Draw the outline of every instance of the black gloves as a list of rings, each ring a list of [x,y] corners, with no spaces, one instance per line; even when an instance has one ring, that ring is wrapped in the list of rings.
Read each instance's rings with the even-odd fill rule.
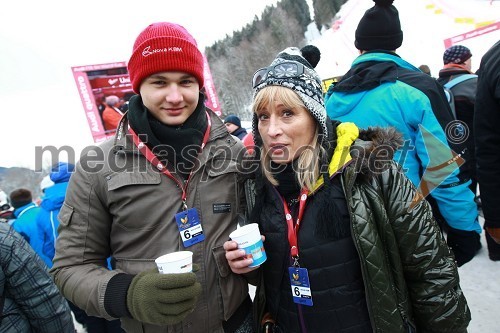
[[[481,248],[480,236],[481,235],[474,231],[470,231],[460,230],[449,227],[449,229],[447,232],[447,241],[448,245],[452,250],[455,256],[455,259],[459,267],[468,262],[474,257]]]
[[[195,273],[167,274],[160,274],[156,268],[155,269],[143,272],[134,277],[128,289],[127,296],[127,306],[129,311],[133,318],[139,321],[152,324],[163,325],[172,325],[181,322],[190,313],[194,310],[198,297],[201,292],[201,285],[197,282]]]

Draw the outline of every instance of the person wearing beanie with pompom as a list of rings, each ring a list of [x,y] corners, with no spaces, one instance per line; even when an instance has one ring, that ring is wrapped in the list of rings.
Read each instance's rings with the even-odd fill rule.
[[[457,264],[461,266],[473,259],[481,247],[480,236],[482,229],[478,219],[479,216],[474,194],[469,187],[471,180],[460,168],[469,158],[469,151],[464,144],[469,133],[453,116],[443,88],[436,80],[405,60],[394,52],[402,45],[403,37],[398,11],[391,0],[374,0],[375,5],[366,11],[361,19],[355,32],[355,46],[361,53],[354,61],[350,69],[340,81],[330,86],[325,96],[327,112],[332,119],[343,121],[352,121],[361,127],[376,126],[393,126],[404,135],[405,144],[394,156],[395,160],[401,164],[405,173],[418,189],[422,197],[432,205],[434,214],[443,232],[447,234],[447,243],[452,248]]]
[[[246,149],[238,139],[230,135],[220,118],[205,106],[205,97],[201,91],[204,85],[204,58],[193,36],[181,25],[169,22],[159,22],[148,25],[135,40],[127,67],[135,95],[129,101],[129,108],[120,121],[115,136],[81,157],[69,182],[65,200],[59,214],[59,233],[51,272],[63,295],[89,315],[112,319],[119,318],[125,332],[181,332],[186,333],[209,332],[253,332],[251,316],[252,303],[248,291],[248,282],[241,276],[230,272],[222,245],[235,229],[245,213],[243,184],[244,178],[240,165]],[[175,251],[193,251],[193,272],[178,274],[160,274],[155,263],[156,258]],[[107,270],[107,257],[112,257],[113,270]]]
[[[314,69],[322,56],[316,46],[308,45],[301,49],[291,47],[280,52],[270,65],[256,71],[253,77],[253,133],[255,144],[255,155],[260,162],[255,179],[255,203],[249,219],[258,225],[263,236],[267,259],[259,268],[251,267],[252,259],[242,255],[235,241],[227,241],[224,245],[228,262],[233,272],[244,275],[257,286],[254,302],[255,310],[254,318],[260,332],[314,333],[341,332],[361,333],[374,332],[406,333],[411,332],[444,332],[465,333],[471,314],[460,287],[457,268],[452,255],[442,236],[426,201],[413,202],[418,195],[414,186],[392,159],[395,150],[403,144],[402,135],[393,128],[372,127],[360,130],[353,122],[332,121],[327,115],[324,103],[321,80]]]

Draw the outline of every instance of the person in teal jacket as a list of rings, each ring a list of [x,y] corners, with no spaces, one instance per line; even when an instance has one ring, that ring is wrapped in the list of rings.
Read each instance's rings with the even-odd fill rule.
[[[446,231],[448,245],[452,248],[458,265],[461,266],[473,258],[481,246],[480,239],[481,227],[478,221],[478,212],[473,193],[468,187],[470,180],[460,178],[459,165],[464,161],[460,155],[455,155],[450,148],[449,142],[458,142],[466,136],[452,120],[444,92],[435,79],[423,73],[417,68],[398,56],[394,51],[402,45],[403,34],[401,30],[397,9],[392,5],[392,1],[378,1],[374,7],[366,11],[357,28],[355,43],[361,54],[354,61],[351,68],[337,84],[330,86],[325,98],[327,113],[330,118],[344,122],[353,122],[362,129],[371,126],[392,126],[402,133],[405,141],[404,146],[394,154],[394,160],[400,163],[408,178],[420,189],[420,193],[432,204],[435,216],[443,219],[442,227]]]
[[[42,209],[40,210],[36,220],[37,228],[39,234],[38,238],[42,241],[42,252],[44,256],[51,260],[48,264],[50,269],[52,266],[52,262],[55,252],[55,243],[57,236],[57,229],[59,225],[59,222],[57,217],[64,201],[69,180],[74,169],[74,165],[66,162],[59,162],[53,167],[49,176],[51,181],[55,184],[44,189],[44,197],[40,205]]]
[[[51,261],[48,257],[44,255],[42,249],[43,245],[38,235],[38,227],[36,221],[38,215],[41,209],[33,202],[31,190],[20,188],[11,192],[9,196],[10,202],[14,210],[13,215],[14,213],[15,220],[12,225],[15,231],[22,235],[24,239],[28,242],[33,249],[43,260],[47,266],[51,265]]]

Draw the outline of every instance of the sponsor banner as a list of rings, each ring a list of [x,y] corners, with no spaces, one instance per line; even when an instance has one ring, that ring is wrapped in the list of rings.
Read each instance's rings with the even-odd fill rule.
[[[110,130],[106,131],[103,124],[102,115],[104,108],[104,100],[107,96],[114,95],[120,98],[120,108],[124,106],[133,93],[125,61],[112,63],[78,66],[72,67],[73,74],[92,136],[95,143],[101,142],[114,135],[115,130]]]
[[[214,111],[220,118],[222,114],[221,109],[213,80],[209,66],[208,61],[203,53],[204,65],[204,87],[206,98],[205,105],[213,111]]]
[[[445,39],[444,42],[445,48],[448,48],[454,45],[459,44],[466,40],[478,37],[486,34],[491,33],[500,29],[500,22],[494,22],[496,23],[489,24],[475,29],[468,32],[464,33]]]

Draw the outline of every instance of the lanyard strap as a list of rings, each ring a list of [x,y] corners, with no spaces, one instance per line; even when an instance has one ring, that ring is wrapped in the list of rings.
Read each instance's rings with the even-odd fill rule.
[[[292,216],[286,202],[282,196],[283,205],[288,229],[288,239],[290,246],[291,250],[290,250],[292,258],[297,261],[299,257],[298,252],[298,232],[305,208],[308,194],[308,189],[302,189],[299,198],[299,210],[297,218],[295,224],[293,222]]]
[[[142,142],[137,134],[133,130],[130,125],[128,131],[132,136],[134,144],[136,145],[140,153],[154,166],[160,171],[168,177],[177,183],[178,187],[182,190],[182,198],[183,206],[186,211],[187,207],[186,202],[187,194],[187,188],[190,178],[191,180],[192,170],[190,173],[187,180],[184,185],[174,176],[170,172],[151,150],[146,144]],[[206,129],[198,156],[200,155],[206,144],[208,140],[211,127],[211,120],[209,114],[205,111],[207,118],[207,129]]]

